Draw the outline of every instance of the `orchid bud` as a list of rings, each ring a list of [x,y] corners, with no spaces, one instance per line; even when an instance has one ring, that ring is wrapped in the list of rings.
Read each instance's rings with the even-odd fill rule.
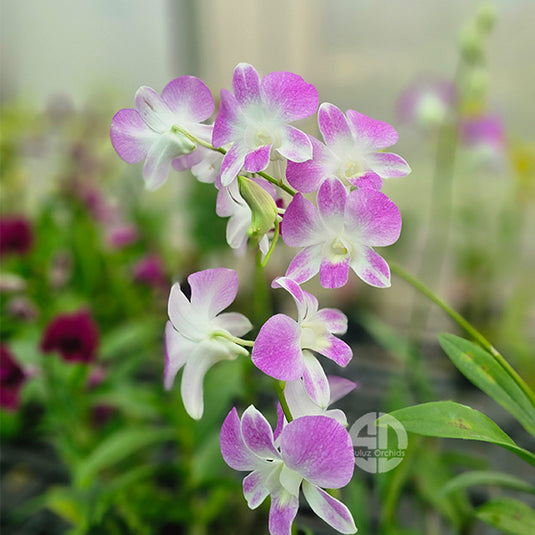
[[[238,176],[239,189],[240,193],[252,212],[251,224],[247,232],[249,236],[259,238],[273,228],[275,220],[278,214],[276,203],[272,196],[261,186],[252,180],[246,177]]]

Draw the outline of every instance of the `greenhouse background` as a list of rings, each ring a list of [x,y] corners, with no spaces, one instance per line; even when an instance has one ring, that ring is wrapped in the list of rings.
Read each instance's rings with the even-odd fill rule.
[[[262,76],[277,70],[295,72],[318,89],[320,103],[329,102],[391,124],[400,135],[394,149],[412,167],[408,176],[386,179],[382,190],[399,208],[403,223],[400,240],[380,252],[392,267],[392,287],[372,288],[352,273],[345,288],[325,289],[316,277],[305,284],[324,307],[339,307],[350,321],[345,339],[355,356],[344,370],[323,358],[326,373],[342,375],[358,385],[336,405],[345,411],[349,426],[365,413],[397,411],[421,403],[451,400],[484,413],[534,459],[534,412],[521,418],[461,370],[438,337],[442,332],[478,341],[407,280],[413,274],[463,317],[508,360],[529,390],[535,388],[535,169],[533,35],[535,3],[526,0],[494,1],[250,0],[95,0],[27,2],[0,0],[0,74],[1,266],[0,273],[2,368],[1,529],[4,534],[109,533],[171,534],[268,533],[269,499],[252,512],[243,497],[240,474],[225,464],[220,451],[220,426],[233,406],[241,413],[253,403],[274,427],[278,416],[271,382],[245,359],[220,363],[208,372],[205,382],[205,416],[196,422],[184,410],[178,378],[172,390],[164,390],[164,336],[170,287],[196,271],[223,266],[237,271],[241,289],[229,310],[243,312],[252,322],[254,335],[273,313],[295,316],[295,304],[268,283],[285,272],[296,250],[278,245],[259,280],[252,244],[244,257],[235,255],[225,241],[226,219],[215,215],[217,189],[186,172],[171,171],[167,183],[155,192],[144,188],[141,164],[129,165],[118,156],[110,141],[110,125],[117,110],[133,107],[137,88],[148,85],[158,93],[174,78],[192,74],[205,82],[219,107],[221,88],[231,89],[234,67],[243,62],[253,65]],[[350,484],[332,494],[347,505],[361,534],[525,534],[535,532],[535,472],[522,456],[489,443],[421,435],[411,429],[406,457],[397,469],[376,475],[356,468]],[[291,533],[308,535],[338,533],[302,502]],[[83,357],[56,341],[62,328],[69,335],[80,329]],[[432,92],[429,108],[406,109],[413,94]],[[297,122],[301,129],[321,139],[315,115]],[[488,474],[452,489],[447,484],[466,474]],[[494,499],[497,509],[485,509]]]

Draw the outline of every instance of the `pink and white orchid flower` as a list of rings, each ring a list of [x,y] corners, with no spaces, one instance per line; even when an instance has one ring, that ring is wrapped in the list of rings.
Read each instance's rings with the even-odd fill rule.
[[[306,161],[312,157],[312,145],[307,135],[288,123],[305,118],[315,113],[318,105],[318,93],[314,86],[305,82],[301,76],[288,72],[272,72],[261,79],[254,67],[246,63],[239,63],[235,69],[232,82],[234,93],[221,89],[221,102],[214,126],[212,144],[217,148],[232,142],[231,148],[224,157],[221,172],[221,181],[223,186],[228,186],[240,172],[242,167],[249,172],[258,172],[266,169],[274,151],[284,158],[298,162]]]
[[[399,138],[394,128],[387,123],[369,117],[353,110],[348,110],[345,116],[334,104],[322,103],[318,113],[318,124],[326,145],[310,136],[313,147],[313,158],[305,162],[288,162],[286,174],[289,183],[299,191],[306,193],[316,191],[326,178],[336,176],[346,184],[361,187],[370,187],[380,190],[385,178],[406,176],[410,171],[407,162],[397,154],[381,152],[381,150],[396,143]]]
[[[301,289],[295,281],[286,277],[279,277],[273,281],[272,286],[286,289],[294,298],[298,311],[298,322],[283,314],[272,316],[262,327],[256,339],[252,352],[253,363],[266,374],[283,381],[294,381],[303,377],[305,389],[316,404],[323,408],[327,407],[330,397],[329,384],[323,368],[311,351],[315,351],[329,358],[341,366],[346,366],[352,357],[352,349],[333,334],[344,334],[347,329],[347,317],[337,309],[318,309],[318,301],[313,295]]]
[[[333,419],[323,416],[305,416],[294,420],[285,426],[276,441],[270,424],[252,404],[242,415],[241,422],[235,407],[227,416],[222,426],[220,438],[222,455],[226,463],[235,470],[252,472],[243,479],[243,491],[249,507],[254,510],[270,495],[269,531],[271,535],[290,535],[292,523],[298,511],[300,488],[311,508],[318,516],[341,533],[351,534],[357,531],[354,521],[347,507],[327,493],[323,488],[341,488],[349,483],[354,469],[354,455],[351,440],[345,428]]]
[[[186,297],[176,282],[171,289],[168,306],[169,319],[165,331],[166,360],[164,374],[164,387],[170,389],[179,370],[184,367],[181,385],[181,395],[187,412],[193,419],[201,419],[203,412],[203,379],[208,369],[217,362],[223,360],[235,360],[240,354],[248,355],[247,350],[233,341],[232,336],[242,336],[253,327],[247,318],[241,314],[233,312],[222,313],[235,299],[238,288],[238,275],[233,269],[217,268],[197,272],[190,275],[187,280],[191,288],[191,302]]]
[[[286,276],[295,280],[299,284],[308,280],[319,272],[321,285],[326,288],[336,288],[346,285],[350,266],[362,280],[373,286],[380,287],[390,287],[390,270],[385,260],[374,251],[371,247],[392,245],[398,238],[401,228],[401,217],[397,207],[384,193],[368,188],[363,188],[349,192],[337,178],[329,178],[322,183],[317,194],[317,208],[299,193],[295,196],[285,212],[281,227],[281,232],[284,242],[291,247],[303,247],[290,264]]]
[[[110,132],[112,144],[119,156],[128,163],[134,164],[144,160],[143,175],[147,189],[154,190],[158,188],[167,180],[171,164],[179,170],[188,169],[202,161],[203,152],[198,150],[195,143],[181,132],[186,131],[199,139],[209,142],[213,127],[200,123],[210,117],[214,110],[214,103],[209,88],[199,79],[192,76],[183,76],[173,80],[165,86],[160,97],[151,87],[141,86],[135,94],[136,109],[120,109],[113,118]]]

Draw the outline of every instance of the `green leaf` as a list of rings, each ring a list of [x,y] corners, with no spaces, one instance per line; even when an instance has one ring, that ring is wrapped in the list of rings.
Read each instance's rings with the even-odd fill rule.
[[[80,486],[84,486],[88,485],[98,472],[125,459],[137,451],[151,444],[172,439],[176,436],[176,431],[172,428],[155,429],[142,427],[144,428],[122,429],[116,432],[100,443],[90,455],[80,463],[75,475],[75,480]]]
[[[389,414],[399,420],[406,430],[420,435],[447,438],[456,438],[489,442],[503,447],[514,453],[529,463],[535,466],[535,455],[519,446],[489,418],[475,409],[450,401],[439,401],[426,403],[393,411]],[[381,422],[385,416],[378,419],[377,425],[388,425]]]
[[[487,502],[475,510],[475,516],[482,521],[495,528],[509,535],[533,535],[535,532],[535,510],[523,503],[510,498],[502,498]]]
[[[535,487],[534,487],[521,479],[505,473],[489,471],[470,471],[461,474],[450,480],[441,490],[439,494],[442,496],[447,494],[456,490],[478,485],[494,485],[524,492],[535,494]]]
[[[438,336],[440,344],[455,366],[474,384],[514,416],[528,432],[535,436],[535,406],[518,384],[493,356],[476,344],[451,334],[442,334]]]

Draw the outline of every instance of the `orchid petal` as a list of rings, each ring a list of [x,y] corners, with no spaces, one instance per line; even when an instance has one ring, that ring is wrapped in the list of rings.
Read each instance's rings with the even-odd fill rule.
[[[303,477],[297,472],[288,468],[284,463],[280,472],[279,479],[282,486],[293,496],[299,497],[299,490]]]
[[[322,347],[316,351],[332,360],[342,367],[346,366],[352,358],[353,354],[351,347],[343,341],[333,335],[329,334],[326,341],[327,343],[326,347]]]
[[[336,170],[339,164],[337,156],[333,154],[329,148],[312,136],[308,136],[312,146],[312,159],[302,162],[298,162],[288,161],[286,171],[286,177],[290,185],[299,191],[305,193],[316,191],[326,177],[336,174]]]
[[[320,284],[325,288],[338,288],[343,286],[347,283],[349,268],[351,259],[349,254],[339,259],[333,260],[326,257],[322,258],[319,270],[320,276]]]
[[[234,137],[236,133],[236,125],[239,121],[242,112],[238,102],[232,93],[225,89],[222,89],[219,109],[214,125],[212,136],[212,143],[214,147],[220,147],[235,140]]]
[[[316,403],[321,409],[326,409],[329,403],[330,393],[328,381],[325,373],[321,365],[316,357],[308,351],[303,351],[303,379],[305,390],[315,404]]]
[[[241,427],[242,433],[246,446],[256,455],[264,459],[279,459],[280,457],[274,443],[273,431],[270,425],[263,415],[251,404],[243,413],[241,421]]]
[[[270,153],[272,145],[270,144],[268,145],[261,146],[248,153],[245,157],[244,162],[244,169],[249,172],[256,172],[263,171],[268,166],[270,158]]]
[[[172,160],[183,153],[177,152],[177,148],[170,140],[168,135],[161,135],[153,144],[150,148],[147,154],[143,169],[143,177],[145,181],[146,188],[152,192],[164,184],[168,177]]]
[[[264,480],[262,472],[256,469],[243,479],[243,491],[248,505],[250,509],[255,509],[262,503],[269,494],[269,490],[264,485]]]
[[[377,173],[369,169],[361,175],[353,178],[348,178],[348,182],[354,186],[358,188],[369,188],[377,190],[381,189],[383,185],[383,180]]]
[[[306,480],[315,485],[327,488],[339,488],[345,486],[351,479],[354,467],[354,457],[353,448],[349,434],[338,422],[331,418],[319,415],[320,416],[304,416],[294,420],[285,426],[280,437],[281,456],[285,464],[290,468],[300,473]]]
[[[286,276],[291,278],[295,281],[300,284],[308,280],[318,273],[322,258],[322,244],[305,247],[301,252],[297,254],[291,262],[286,272]]]
[[[330,390],[331,395],[329,404],[333,404],[340,399],[356,388],[357,384],[347,379],[342,377],[329,375],[328,378]]]
[[[171,288],[168,304],[168,315],[175,329],[184,336],[191,340],[197,340],[201,338],[206,329],[207,325],[199,321],[199,317],[192,308],[190,303],[180,288],[180,284],[176,283]]]
[[[301,375],[302,367],[302,354],[300,346],[300,329],[297,323],[289,317],[282,314],[277,314],[269,319],[262,327],[256,339],[252,352],[252,361],[261,371],[274,378],[282,380],[295,380]]]
[[[401,229],[401,216],[398,208],[385,194],[371,189],[362,189],[351,192],[348,196],[345,209],[345,224],[348,232],[354,232],[367,244],[371,246],[385,246],[390,245],[398,239]]]
[[[166,85],[162,92],[162,99],[176,115],[176,117],[186,121],[199,122],[206,120],[211,116],[214,110],[214,104],[211,92],[203,81],[193,76],[183,76],[173,80]]]
[[[236,142],[224,156],[221,168],[221,182],[223,186],[228,186],[235,178],[239,173],[243,167],[246,155],[247,154],[245,148],[240,144]]]
[[[362,280],[375,287],[390,287],[390,271],[388,265],[385,260],[372,249],[368,247],[364,247],[351,261],[351,267]]]
[[[111,141],[114,148],[120,157],[128,163],[133,164],[137,163],[144,159],[148,151],[156,139],[157,134],[149,128],[142,119],[137,110],[131,109],[122,109],[117,112],[113,118],[110,130]]]
[[[200,311],[208,317],[213,318],[232,303],[236,296],[239,283],[237,274],[233,269],[219,268],[200,271],[192,274],[188,278],[188,282],[191,288],[191,306],[198,311]]]
[[[303,493],[307,501],[314,513],[339,532],[345,534],[352,534],[358,532],[349,509],[341,502],[335,499],[322,489],[312,484],[305,480],[302,485]]]
[[[220,313],[213,321],[213,325],[221,328],[227,331],[234,336],[242,336],[252,329],[252,324],[243,314],[234,312]]]
[[[271,503],[269,515],[269,529],[270,535],[291,535],[291,527],[297,513],[299,502],[299,498],[290,494],[284,489],[271,494]]]
[[[288,277],[278,277],[274,279],[271,285],[272,288],[282,288],[288,291],[293,297],[297,307],[298,311],[298,323],[300,324],[305,316],[307,311],[307,301],[305,297],[305,293],[296,282],[292,279]]]
[[[158,93],[151,88],[146,86],[142,86],[137,91],[135,97],[135,104],[138,112],[143,120],[151,129],[160,134],[169,130],[173,123],[173,114],[167,105],[162,99]]]
[[[350,127],[355,137],[355,140],[358,145],[366,149],[376,151],[392,146],[398,141],[398,135],[395,129],[389,123],[374,119],[353,110],[347,110],[346,116]]]
[[[321,241],[322,228],[318,213],[312,202],[305,198],[298,192],[294,197],[286,209],[281,226],[281,231],[284,242],[291,247],[298,247],[314,245]]]
[[[223,458],[227,464],[232,468],[239,471],[254,470],[262,466],[264,461],[256,456],[248,449],[242,436],[240,420],[236,408],[233,408],[229,413],[222,424],[220,436],[221,451]]]
[[[318,120],[319,128],[323,136],[325,141],[328,146],[351,146],[353,143],[353,137],[346,118],[341,110],[333,104],[327,103],[322,103],[318,112]]]
[[[317,318],[321,320],[329,331],[334,334],[345,334],[347,331],[348,321],[347,317],[344,313],[337,309],[329,308],[325,308],[320,310],[315,314],[315,318]]]
[[[284,119],[290,122],[308,117],[316,112],[318,105],[318,92],[314,85],[308,83],[300,76],[290,72],[272,72],[263,77],[260,88],[261,94],[264,101],[270,104],[270,107],[279,111]]]
[[[239,63],[234,70],[232,83],[235,97],[241,106],[260,101],[260,78],[258,73],[252,65],[245,63]]]
[[[302,378],[294,381],[288,381],[285,383],[284,394],[288,407],[293,418],[296,419],[302,416],[311,415],[319,415],[324,413],[321,407],[315,403],[307,393]]]
[[[189,355],[195,347],[195,343],[181,336],[174,328],[171,321],[167,321],[165,329],[165,348],[164,389],[169,390],[172,386],[178,372],[184,365]]]
[[[291,126],[286,126],[283,133],[280,147],[277,148],[277,152],[282,156],[293,162],[304,162],[312,158],[312,145],[308,136],[303,132]]]
[[[394,153],[377,152],[366,156],[367,163],[373,170],[378,175],[383,178],[396,177],[402,177],[408,175],[411,171],[411,169],[407,162],[400,156]]]
[[[346,189],[342,182],[336,178],[329,178],[322,183],[318,191],[317,200],[317,204],[320,216],[325,226],[337,233],[342,232],[344,223],[344,210],[348,194]]]

